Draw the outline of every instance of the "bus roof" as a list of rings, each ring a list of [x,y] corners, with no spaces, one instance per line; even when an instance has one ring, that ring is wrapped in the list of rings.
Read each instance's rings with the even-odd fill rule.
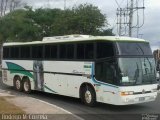
[[[94,41],[98,40],[96,41],[100,40],[109,41],[116,42],[121,41],[136,42],[149,42],[143,39],[134,38],[128,37],[110,36],[100,36],[84,35],[66,35],[64,36],[60,36],[48,37],[44,37],[42,41],[25,42],[16,42],[4,43],[3,46],[22,45],[27,45],[40,44],[55,43],[60,43],[73,42],[88,41]]]

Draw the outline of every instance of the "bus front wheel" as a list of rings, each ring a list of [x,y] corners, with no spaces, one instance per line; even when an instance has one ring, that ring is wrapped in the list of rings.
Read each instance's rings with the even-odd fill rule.
[[[82,87],[82,96],[81,97],[83,98],[81,98],[84,103],[89,106],[94,106],[96,102],[96,96],[95,92],[93,88],[87,85],[87,87],[86,85],[83,89]]]
[[[18,91],[22,91],[23,90],[22,86],[22,82],[20,77],[18,76],[17,75],[14,79],[14,88]]]
[[[30,80],[27,78],[26,77],[23,81],[23,89],[25,93],[30,93],[31,91],[31,87]]]

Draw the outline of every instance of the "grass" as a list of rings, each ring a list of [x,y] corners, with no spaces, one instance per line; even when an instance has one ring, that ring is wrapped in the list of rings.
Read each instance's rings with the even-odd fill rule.
[[[5,98],[6,97],[0,97],[0,114],[25,114],[25,112],[20,108],[11,103],[8,102]]]

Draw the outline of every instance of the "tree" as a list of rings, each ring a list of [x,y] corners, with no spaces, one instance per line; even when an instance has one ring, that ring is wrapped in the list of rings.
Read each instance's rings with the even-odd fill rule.
[[[105,15],[102,14],[98,8],[99,7],[96,7],[92,5],[84,4],[86,5],[81,5],[76,8],[73,8],[73,12],[74,11],[77,23],[75,27],[77,32],[83,34],[91,34],[95,35],[99,30],[98,29],[106,25],[104,24],[107,23]]]
[[[30,41],[41,40],[43,37],[48,36],[54,36],[72,34],[80,34],[101,35],[113,35],[112,33],[112,29],[107,29],[107,25],[108,25],[107,21],[106,16],[102,14],[98,8],[90,4],[85,4],[83,5],[79,5],[78,7],[74,7],[71,9],[62,10],[60,9],[43,9],[41,8],[34,10],[29,6],[25,6],[25,8],[23,9],[18,9],[11,12],[4,16],[0,19],[0,40],[3,41]]]
[[[10,13],[1,19],[0,24],[1,27],[0,30],[1,41],[13,41],[11,42],[16,41],[32,41],[36,40],[41,39],[39,34],[41,33],[41,28],[40,28],[36,25],[34,23],[32,20],[33,19],[28,18],[27,13],[25,10],[17,10],[15,11]]]
[[[114,35],[112,31],[114,30],[110,29],[103,29],[105,30],[101,30],[97,35],[104,36],[115,36],[115,33]]]
[[[56,23],[56,24],[61,21],[55,21],[56,18],[59,18],[60,14],[61,16],[62,10],[58,9],[46,9],[38,8],[40,9],[36,9],[35,11],[28,11],[28,17],[33,20],[35,24],[36,24],[42,28],[42,33],[40,33],[44,36],[49,36],[54,35],[52,32],[52,31],[54,28],[53,24]]]
[[[15,10],[17,8],[19,8],[25,5],[26,4],[21,1],[23,0],[0,0],[0,17],[1,17],[5,15],[6,15],[7,12],[11,12]]]
[[[101,11],[96,7],[90,4],[86,4],[82,5],[77,6],[79,7],[74,7],[71,9],[66,9],[65,11],[61,11],[61,14],[55,19],[53,24],[51,25],[54,26],[52,30],[52,35],[57,35],[74,34],[82,34],[99,35],[115,35],[112,33],[112,29],[107,29],[108,23],[105,15],[101,13]],[[104,28],[106,29],[102,29],[102,27]]]

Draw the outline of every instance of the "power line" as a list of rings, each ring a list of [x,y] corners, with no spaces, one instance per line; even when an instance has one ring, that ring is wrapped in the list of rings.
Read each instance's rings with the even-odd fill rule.
[[[118,0],[115,0],[115,1],[119,8],[121,8],[120,5],[117,1]]]
[[[120,4],[119,4],[117,0],[115,0],[116,4],[117,4],[118,8],[121,8],[121,6],[124,1],[124,0],[121,1]]]
[[[122,0],[120,4],[121,7],[122,3],[126,0]]]
[[[145,19],[144,18],[144,8],[145,10],[144,4],[144,0],[143,1],[143,6],[141,7],[139,7],[139,0],[127,0],[127,7],[123,8],[121,8],[119,3],[117,1],[118,6],[116,16],[117,14],[117,31],[120,37],[122,35],[127,35],[127,32],[129,37],[130,35],[130,38],[133,34],[133,29],[136,29],[137,35],[138,38],[139,34],[139,28],[141,28],[144,24]],[[139,10],[143,10],[143,11],[142,15],[140,15]],[[140,18],[142,19],[142,23],[140,25]],[[135,21],[134,17],[135,19],[135,13],[136,15],[136,21]],[[124,0],[121,2],[122,4]],[[116,1],[118,0],[114,0]]]
[[[64,0],[64,10],[66,10],[66,0]]]

